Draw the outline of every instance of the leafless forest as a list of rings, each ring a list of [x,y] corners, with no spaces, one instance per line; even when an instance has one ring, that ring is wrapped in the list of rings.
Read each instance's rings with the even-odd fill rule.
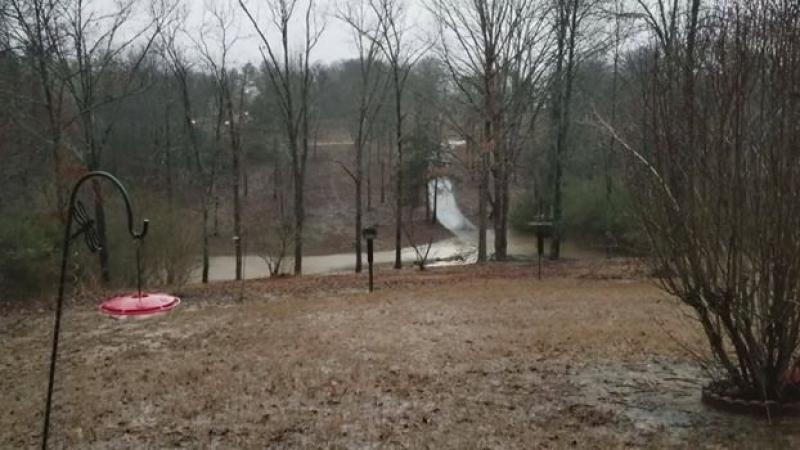
[[[485,373],[490,358],[508,351],[502,370],[538,365],[537,354],[553,356],[562,344],[586,372],[573,372],[564,357],[539,369],[575,375],[557,386],[536,377],[542,386],[564,395],[599,367],[592,353],[558,340],[558,325],[547,324],[547,337],[525,334],[524,314],[530,314],[532,328],[547,322],[546,308],[580,317],[602,330],[598,317],[585,317],[583,297],[597,295],[601,317],[621,317],[618,332],[637,361],[669,354],[667,366],[702,385],[703,400],[725,408],[748,404],[772,417],[800,406],[800,5],[794,0],[208,0],[3,0],[0,4],[0,260],[0,337],[14,348],[0,368],[30,380],[36,370],[22,343],[49,318],[72,185],[92,170],[112,173],[128,186],[138,217],[150,219],[150,233],[140,245],[126,234],[123,205],[105,183],[93,180],[78,195],[97,234],[97,253],[74,246],[67,287],[82,318],[91,295],[137,285],[185,293],[192,302],[173,341],[188,345],[189,313],[204,321],[243,321],[252,334],[234,333],[237,346],[256,335],[288,345],[287,337],[256,330],[256,317],[306,321],[344,344],[377,338],[370,331],[336,334],[318,317],[326,314],[364,324],[364,315],[392,309],[406,326],[460,349],[456,354]],[[296,409],[284,415],[251,405],[241,415],[246,424],[208,442],[195,440],[198,425],[182,416],[185,435],[158,442],[158,425],[128,425],[123,445],[257,446],[261,436],[252,422],[272,415],[270,445],[327,447],[401,446],[500,447],[568,445],[543,436],[553,427],[563,436],[575,421],[596,427],[572,446],[646,446],[637,433],[640,418],[592,402],[590,415],[580,415],[561,399],[525,428],[517,410],[509,421],[487,402],[474,411],[496,434],[459,442],[429,421],[462,428],[459,392],[484,398],[471,369],[456,375],[444,401],[430,393],[444,386],[440,378],[422,370],[422,359],[364,363],[391,378],[409,367],[420,383],[374,379],[367,391],[388,404],[391,389],[407,390],[387,420],[364,428],[360,377],[336,365],[329,380],[315,372],[299,387],[287,362],[263,395],[284,399]],[[678,422],[666,420],[653,436],[664,445],[698,444],[706,432],[718,446],[737,445],[737,437],[723,433],[733,422],[692,421],[678,442],[669,430]],[[354,306],[370,300],[352,293],[367,267],[363,230],[375,226],[380,295],[362,314]],[[380,355],[425,348],[427,361],[446,366],[453,361],[404,334],[401,326],[364,352]],[[66,421],[65,445],[93,442],[112,446],[120,430],[107,423],[98,434],[82,434],[90,425]],[[301,405],[318,400],[309,385],[340,396],[344,406],[324,406],[327,416],[306,422]],[[10,415],[1,417],[0,445],[25,444],[35,434]],[[556,280],[534,284],[535,228],[547,223],[544,271]],[[591,345],[576,332],[570,335],[619,364],[618,341],[608,329]],[[516,340],[469,323],[482,314],[526,337]],[[415,439],[396,428],[406,409],[424,417]],[[35,422],[35,406],[17,392],[13,413]],[[532,381],[506,375],[493,378],[498,389]],[[637,294],[655,328],[640,331]],[[334,306],[320,304],[325,282],[337,287]],[[216,375],[245,360],[206,363]],[[474,355],[461,347],[463,339],[487,345]],[[513,404],[530,402],[506,391],[497,402]],[[519,307],[515,297],[536,302],[541,294],[546,306]],[[444,323],[441,314],[461,323],[443,337]],[[214,342],[216,352],[236,352],[236,344]],[[421,302],[441,290],[431,312]],[[321,344],[296,351],[316,357]],[[555,401],[550,394],[536,391],[537,402]],[[219,313],[225,305],[253,310]],[[654,335],[676,342],[666,350]],[[676,386],[650,386],[660,395]],[[81,410],[77,398],[70,397],[70,411]],[[465,266],[431,269],[435,262]],[[557,303],[561,290],[572,306]],[[133,334],[155,333],[147,324]],[[567,316],[554,319],[569,331]]]
[[[645,55],[655,44],[650,35],[661,25],[650,21],[643,5],[609,1],[418,2],[385,1],[320,3],[299,1],[127,2],[16,0],[3,6],[3,157],[3,236],[11,253],[30,252],[15,275],[4,279],[23,295],[44,284],[54,233],[63,217],[71,182],[86,171],[106,170],[127,181],[160,234],[151,236],[147,268],[151,283],[185,282],[199,266],[202,280],[208,280],[209,260],[215,254],[235,255],[235,278],[241,278],[243,253],[263,255],[276,272],[303,273],[303,255],[338,252],[314,240],[344,240],[354,255],[356,272],[362,269],[360,228],[378,223],[384,247],[395,249],[394,267],[401,268],[400,249],[436,231],[411,232],[415,223],[438,222],[429,182],[452,177],[467,216],[477,223],[477,260],[507,259],[509,229],[546,216],[556,224],[549,257],[559,259],[561,237],[568,232],[599,247],[625,247],[629,252],[641,243],[627,211],[630,202],[623,183],[624,158],[597,116],[614,125],[624,122],[641,97],[639,82],[646,76]],[[125,282],[130,273],[124,242],[116,242],[103,186],[94,183],[90,203],[104,245],[98,257],[100,283]],[[318,54],[328,31],[336,33],[341,59],[325,63]],[[341,218],[319,213],[327,204],[318,191],[336,192]],[[331,177],[328,187],[317,182]]]

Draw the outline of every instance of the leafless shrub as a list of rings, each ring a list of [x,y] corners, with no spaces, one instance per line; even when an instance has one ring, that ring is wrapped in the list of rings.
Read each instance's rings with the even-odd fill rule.
[[[289,260],[288,255],[293,243],[295,232],[292,219],[288,214],[282,213],[277,213],[270,222],[269,230],[257,239],[256,245],[258,254],[267,264],[270,276],[277,276],[283,274],[284,263]]]
[[[666,2],[657,2],[663,12],[645,10],[656,39],[643,69],[644,128],[642,149],[635,149],[615,132],[618,140],[628,151],[636,205],[653,250],[653,261],[664,288],[691,308],[707,338],[711,353],[726,382],[743,397],[780,400],[786,398],[788,375],[797,357],[800,332],[800,153],[796,150],[800,136],[800,11],[794,3],[779,0],[733,1],[702,8],[699,0],[693,0],[685,10],[670,15]],[[655,16],[672,17],[672,24],[656,20]]]
[[[404,233],[409,244],[414,251],[415,257],[415,264],[419,269],[421,271],[425,271],[433,242],[433,234],[429,234],[427,241],[423,238],[420,237],[417,229],[412,220],[409,220],[403,227]]]

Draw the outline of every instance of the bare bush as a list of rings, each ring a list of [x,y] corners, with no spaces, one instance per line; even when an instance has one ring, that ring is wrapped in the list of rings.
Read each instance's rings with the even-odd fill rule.
[[[410,220],[402,227],[407,240],[414,252],[415,260],[414,264],[418,267],[420,271],[424,271],[426,268],[433,243],[433,234],[429,234],[428,239],[424,239],[417,230],[413,220]]]
[[[800,157],[797,147],[800,135],[800,10],[790,2],[778,0],[733,1],[702,8],[699,0],[692,1],[685,11],[670,12],[663,2],[657,3],[661,10],[644,10],[656,37],[646,61],[643,80],[645,128],[638,151],[616,134],[631,156],[632,184],[639,215],[652,245],[657,271],[664,288],[692,309],[707,338],[714,365],[722,371],[722,385],[739,396],[765,400],[786,400],[788,372],[796,361],[800,335]],[[672,23],[655,19],[672,18]]]
[[[278,213],[270,221],[269,230],[256,240],[256,244],[258,254],[267,264],[270,276],[277,276],[283,274],[284,263],[290,263],[289,252],[294,242],[295,232],[292,219],[286,214]]]

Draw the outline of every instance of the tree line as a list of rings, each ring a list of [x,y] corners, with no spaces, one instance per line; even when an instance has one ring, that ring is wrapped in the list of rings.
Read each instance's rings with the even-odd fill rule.
[[[395,267],[400,268],[405,209],[415,202],[414,193],[428,188],[426,176],[445,160],[462,166],[478,190],[479,260],[505,259],[514,180],[535,198],[537,213],[552,218],[557,225],[550,256],[557,259],[563,220],[564,167],[574,143],[575,103],[590,104],[596,99],[573,99],[577,75],[590,64],[607,74],[609,49],[620,47],[621,1],[553,0],[476,1],[438,0],[421,3],[436,26],[426,30],[408,20],[408,5],[399,0],[346,1],[328,4],[326,15],[315,1],[285,0],[208,2],[202,6],[203,23],[193,28],[188,24],[189,10],[200,6],[176,0],[105,2],[80,0],[11,0],[2,6],[2,22],[3,136],[5,167],[3,208],[12,211],[26,204],[63,222],[66,188],[81,171],[104,169],[122,173],[142,182],[153,192],[164,192],[172,228],[182,207],[200,215],[203,281],[208,279],[211,237],[219,231],[219,203],[231,211],[237,278],[241,278],[244,235],[242,212],[248,197],[247,165],[259,163],[273,164],[275,215],[266,226],[282,242],[269,255],[277,267],[291,246],[294,273],[302,273],[307,163],[321,126],[344,128],[353,144],[353,160],[341,164],[344,176],[353,179],[355,269],[361,270],[360,232],[364,211],[372,208],[373,171],[364,164],[380,166],[380,201],[394,200]],[[350,30],[355,59],[327,65],[315,62],[315,50],[332,20]],[[92,203],[101,240],[108,240],[103,186],[94,185]],[[241,45],[258,46],[262,59],[242,66],[233,62],[232,51]],[[110,279],[109,246],[104,246],[98,258],[104,281]],[[451,149],[447,140],[465,140],[467,151]],[[489,229],[495,232],[493,245],[486,240]]]

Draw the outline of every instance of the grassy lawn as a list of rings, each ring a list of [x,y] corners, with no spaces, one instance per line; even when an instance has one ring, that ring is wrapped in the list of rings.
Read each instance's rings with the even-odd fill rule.
[[[800,445],[797,419],[785,419],[769,425],[765,420],[727,415],[707,409],[698,401],[704,375],[666,331],[690,347],[701,341],[691,322],[683,318],[673,302],[627,264],[563,264],[547,266],[545,281],[537,281],[534,268],[521,264],[393,272],[388,269],[378,272],[378,290],[370,295],[363,291],[364,278],[351,275],[248,282],[243,303],[237,302],[238,286],[232,283],[183,289],[184,303],[169,316],[148,320],[115,321],[98,315],[90,302],[71,305],[65,314],[51,440],[57,447],[104,448],[183,447],[439,448],[788,447]],[[0,448],[38,446],[45,391],[51,312],[30,310],[11,313],[0,319],[0,393]]]

